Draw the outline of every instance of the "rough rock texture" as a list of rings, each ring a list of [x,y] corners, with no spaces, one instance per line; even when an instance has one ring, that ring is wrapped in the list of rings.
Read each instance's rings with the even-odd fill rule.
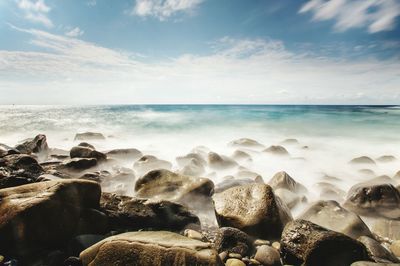
[[[215,193],[219,193],[224,191],[230,188],[241,186],[249,184],[257,183],[257,182],[251,179],[236,179],[232,177],[233,178],[227,179],[217,184],[215,188]]]
[[[142,231],[140,232],[130,232],[110,237],[98,243],[83,251],[80,255],[83,265],[100,266],[124,266],[128,265],[133,266],[142,266],[165,265],[175,266],[188,265],[206,265],[210,266],[217,265],[223,265],[216,251],[210,247],[210,244],[182,236],[174,233],[162,231]]]
[[[70,151],[70,158],[94,158],[98,160],[96,161],[104,161],[108,158],[107,157],[105,154],[95,150],[95,149],[89,147],[81,146],[74,146]]]
[[[266,152],[276,155],[289,155],[289,153],[283,146],[277,145],[273,145],[264,150],[262,151]]]
[[[348,163],[355,164],[375,164],[375,161],[369,157],[367,156],[360,156],[362,157],[358,157],[353,159]]]
[[[330,266],[349,265],[354,262],[364,260],[370,260],[368,254],[364,245],[357,241],[343,234],[332,231],[329,230],[307,221],[303,220],[295,220],[287,224],[283,231],[281,241],[281,257],[284,264],[296,265],[321,266]]]
[[[395,262],[397,263],[400,262],[390,251],[385,248],[377,241],[369,237],[365,236],[362,236],[358,238],[358,242],[359,241],[364,244],[371,259],[376,262],[388,263]]]
[[[386,238],[393,240],[400,240],[400,221],[397,220],[379,219],[374,222],[374,223],[371,230],[375,234],[381,237]]]
[[[100,191],[100,186],[94,182],[79,180],[62,180],[58,181],[51,181],[25,185],[13,188],[4,189],[0,190],[0,249],[3,254],[21,256],[32,254],[40,248],[53,248],[65,244],[65,242],[76,234],[80,233],[84,233],[82,229],[87,228],[86,224],[90,223],[93,230],[93,221],[99,223],[99,219],[98,213],[92,213],[99,207]]]
[[[149,198],[153,197],[161,199],[176,201],[183,201],[187,199],[191,196],[211,196],[213,192],[214,186],[213,182],[206,178],[196,178],[177,174],[173,172],[163,169],[151,171],[141,178],[136,181],[135,190],[139,197]]]
[[[136,160],[143,156],[142,152],[136,149],[132,148],[128,149],[116,149],[109,151],[106,153],[107,157],[119,160]]]
[[[46,136],[41,134],[39,136],[38,134],[35,138],[28,140],[27,140],[21,144],[17,145],[15,148],[22,153],[26,154],[30,154],[34,153],[35,154],[44,153],[47,155],[49,148],[46,140]]]
[[[100,133],[90,132],[85,132],[83,133],[78,133],[76,134],[74,139],[75,141],[80,140],[78,141],[93,140],[103,140],[105,139],[104,135]]]
[[[159,169],[166,169],[168,170],[172,168],[172,164],[170,162],[163,160],[161,160],[154,156],[150,155],[147,155],[143,156],[138,160],[134,163],[134,168],[139,175],[143,175],[152,170]]]
[[[240,230],[232,227],[222,227],[217,230],[214,244],[216,250],[220,253],[224,251],[227,251],[231,253],[237,253],[243,256],[251,255],[252,251],[254,250],[252,238],[248,235]]]
[[[331,230],[342,233],[346,235],[355,239],[359,238],[361,236],[367,236],[372,237],[372,233],[370,231],[368,227],[361,219],[358,215],[343,208],[335,201],[318,201],[308,208],[304,213],[300,215],[300,219],[306,220]]]
[[[225,169],[232,168],[237,166],[237,163],[233,160],[228,157],[220,155],[214,152],[210,152],[209,154],[208,152],[208,162],[210,167],[214,169],[220,170]]]
[[[228,189],[223,192],[215,194],[213,197],[217,222],[221,226],[235,227],[251,235],[265,239],[272,238],[279,238],[283,228],[288,221],[292,220],[289,210],[274,194],[272,189],[269,185],[261,184],[249,184]]]
[[[123,231],[128,230],[136,230],[145,228],[162,229],[174,231],[179,231],[191,224],[199,224],[199,218],[188,211],[186,208],[179,204],[167,201],[161,201],[155,202],[145,199],[132,198],[127,196],[121,196],[114,194],[106,193],[102,193],[100,204],[100,209],[108,216],[109,224],[109,230]]]
[[[355,185],[349,190],[346,202],[344,203],[344,207],[349,209],[360,215],[382,217],[393,219],[400,219],[400,193],[392,184],[382,183],[372,181],[360,183]]]

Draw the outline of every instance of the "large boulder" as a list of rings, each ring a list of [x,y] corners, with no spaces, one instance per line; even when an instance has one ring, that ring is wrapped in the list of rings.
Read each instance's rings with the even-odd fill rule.
[[[77,141],[95,140],[104,140],[105,138],[103,134],[102,133],[90,132],[85,132],[83,133],[77,133],[75,136],[74,140]]]
[[[45,248],[53,249],[62,245],[77,233],[93,233],[84,230],[96,230],[101,231],[105,229],[98,226],[100,224],[104,225],[103,215],[95,210],[99,207],[100,193],[100,186],[94,182],[79,180],[59,180],[30,184],[17,187],[0,190],[0,249],[3,254],[22,257],[34,254],[39,250]]]
[[[29,139],[20,144],[15,147],[19,152],[26,154],[37,154],[41,155],[41,154],[45,155],[42,157],[46,157],[49,151],[49,148],[47,143],[46,136],[42,134],[38,135],[33,139]]]
[[[138,197],[155,198],[180,202],[185,201],[194,196],[204,196],[208,197],[212,195],[214,187],[214,185],[212,181],[206,178],[198,178],[177,174],[168,170],[162,169],[151,171],[136,181],[135,190]]]
[[[223,265],[216,251],[211,248],[210,244],[182,236],[171,232],[161,231],[143,231],[139,232],[130,232],[110,237],[92,246],[85,250],[80,254],[80,258],[84,266],[88,265],[105,266],[113,265],[114,266],[123,266],[127,265],[136,266],[168,265],[172,266],[191,265],[206,265],[210,266],[217,265]]]
[[[300,219],[306,220],[331,230],[342,233],[346,235],[355,239],[359,238],[361,236],[367,236],[372,237],[372,233],[370,231],[368,227],[361,219],[358,215],[343,208],[335,201],[318,201],[309,207],[304,213],[299,216]]]
[[[344,207],[360,215],[376,217],[382,217],[392,219],[400,219],[400,193],[392,184],[376,182],[377,181],[369,181],[354,185],[349,191],[347,197]]]
[[[280,244],[281,250],[281,257],[284,264],[297,265],[320,266],[322,265],[327,266],[349,265],[355,261],[370,260],[365,246],[361,243],[343,234],[329,230],[305,220],[295,220],[287,224],[283,230]]]
[[[142,175],[152,170],[159,169],[165,169],[169,170],[172,168],[172,164],[170,162],[163,160],[157,158],[157,157],[150,155],[144,155],[138,160],[134,163],[134,168],[138,175]]]
[[[359,240],[366,248],[370,258],[374,261],[376,262],[387,263],[396,262],[396,263],[400,262],[398,258],[387,249],[384,247],[377,241],[372,238],[366,236],[362,236],[357,239]]]
[[[290,175],[283,171],[277,173],[272,177],[268,183],[274,190],[279,189],[286,189],[292,192],[296,193],[303,194],[307,192],[307,189],[301,184],[295,181]]]
[[[235,227],[251,235],[265,239],[274,238],[279,238],[285,224],[292,219],[290,212],[287,207],[279,198],[275,197],[272,189],[269,185],[261,184],[248,184],[250,185],[239,186],[228,189],[220,193],[217,193],[213,196],[215,211],[218,223],[221,226]]]
[[[74,146],[70,151],[70,158],[94,158],[98,161],[104,161],[107,159],[107,155],[101,152],[97,151],[91,147],[83,146]]]
[[[153,201],[145,199],[134,198],[108,193],[102,193],[100,204],[100,209],[109,217],[109,231],[124,231],[128,230],[130,231],[149,228],[161,230],[179,231],[191,224],[199,224],[199,218],[188,211],[186,208],[179,204],[167,201]]]

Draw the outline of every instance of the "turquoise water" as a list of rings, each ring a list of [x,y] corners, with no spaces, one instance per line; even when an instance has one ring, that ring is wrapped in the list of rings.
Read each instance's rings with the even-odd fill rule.
[[[400,159],[400,106],[337,106],[211,105],[123,105],[119,106],[0,106],[0,143],[15,145],[19,141],[42,132],[47,135],[49,146],[68,149],[77,144],[72,140],[77,132],[92,131],[101,132],[108,138],[104,141],[97,141],[93,143],[99,151],[114,148],[138,148],[146,154],[152,154],[174,163],[173,170],[179,170],[175,161],[176,157],[187,153],[197,146],[205,146],[208,150],[229,156],[236,150],[227,144],[232,140],[245,137],[255,139],[266,146],[279,144],[287,138],[297,138],[300,145],[285,145],[291,156],[287,158],[279,158],[265,154],[259,150],[249,151],[253,158],[253,162],[240,162],[240,165],[263,176],[266,182],[277,171],[286,170],[297,180],[310,187],[321,181],[324,174],[333,175],[344,179],[336,185],[345,190],[354,183],[365,180],[366,177],[360,174],[360,168],[372,169],[378,175],[393,176],[400,168],[399,161],[368,166],[349,166],[348,161],[355,157],[365,155],[374,159],[383,155],[392,155]],[[210,171],[206,174],[217,182],[227,175],[235,175],[238,169],[219,172]],[[133,162],[125,166],[132,167]],[[310,149],[303,149],[305,145]]]

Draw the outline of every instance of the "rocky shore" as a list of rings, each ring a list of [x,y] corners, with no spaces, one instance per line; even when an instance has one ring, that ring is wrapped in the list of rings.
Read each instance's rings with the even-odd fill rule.
[[[113,265],[221,265],[234,266],[257,265],[359,266],[400,265],[400,171],[393,176],[375,176],[365,168],[359,173],[367,177],[346,192],[334,185],[339,178],[326,175],[326,182],[319,182],[320,199],[316,201],[309,198],[309,189],[283,170],[271,177],[253,172],[240,165],[243,160],[252,160],[252,152],[266,153],[279,158],[286,158],[291,155],[284,146],[297,145],[305,149],[310,148],[291,138],[269,147],[251,139],[239,139],[227,144],[237,150],[230,156],[219,154],[199,146],[187,154],[176,158],[176,164],[151,155],[132,148],[102,151],[95,148],[91,141],[108,141],[101,133],[86,132],[77,134],[74,141],[80,143],[68,150],[49,147],[45,134],[21,142],[14,147],[0,143],[0,265],[46,265],[50,266]],[[398,160],[394,156],[386,155],[375,159],[363,156],[352,159],[350,165],[370,165]],[[216,183],[206,169],[237,169],[238,175],[224,178],[221,182]],[[295,215],[293,210],[301,205],[305,206],[301,213]]]

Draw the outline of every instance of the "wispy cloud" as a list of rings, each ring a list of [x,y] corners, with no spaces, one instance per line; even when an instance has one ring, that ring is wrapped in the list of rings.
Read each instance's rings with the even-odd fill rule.
[[[47,6],[44,0],[15,0],[18,7],[24,14],[24,18],[31,21],[35,23],[39,23],[49,28],[53,27],[53,25],[52,21],[48,18],[48,14],[51,9],[49,6]]]
[[[76,27],[66,32],[65,35],[69,37],[78,37],[83,35],[84,33],[85,32],[78,27]]]
[[[399,100],[392,97],[397,94],[400,82],[400,64],[398,60],[380,60],[372,58],[366,58],[350,61],[340,58],[335,59],[311,56],[306,53],[296,53],[289,51],[281,41],[256,39],[236,39],[225,37],[213,43],[214,52],[207,55],[188,54],[155,62],[147,61],[128,53],[107,48],[77,39],[32,29],[23,29],[13,27],[32,36],[31,43],[45,50],[41,52],[11,51],[0,51],[0,87],[11,89],[20,92],[14,99],[0,93],[0,99],[4,101],[28,103],[32,101],[39,103],[147,103],[195,102],[254,103],[388,103]]]
[[[395,27],[396,19],[400,14],[400,4],[399,0],[310,0],[303,5],[299,11],[301,13],[312,12],[314,21],[334,20],[335,24],[334,28],[338,31],[345,31],[352,28],[359,28],[368,27],[368,32],[372,33],[390,30]]]
[[[143,17],[150,16],[158,18],[161,21],[163,21],[178,13],[189,13],[193,11],[197,6],[201,4],[204,0],[136,0],[135,4],[130,14]]]

